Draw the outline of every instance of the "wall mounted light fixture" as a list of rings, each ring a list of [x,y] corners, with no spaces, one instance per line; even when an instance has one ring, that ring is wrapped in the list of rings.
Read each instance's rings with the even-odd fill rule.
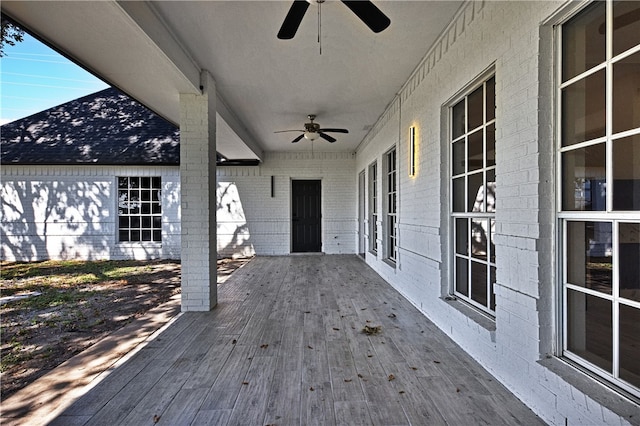
[[[409,176],[415,176],[416,168],[415,159],[416,161],[416,130],[415,126],[411,126],[409,134]]]

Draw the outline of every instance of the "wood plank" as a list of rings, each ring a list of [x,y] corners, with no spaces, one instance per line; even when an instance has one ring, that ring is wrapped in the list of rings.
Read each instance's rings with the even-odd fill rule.
[[[228,357],[214,383],[211,387],[202,405],[202,410],[218,410],[233,409],[238,394],[245,380],[255,348],[244,345],[236,344]]]
[[[230,424],[245,425],[255,425],[262,424],[265,416],[268,393],[276,361],[274,357],[257,356],[252,359],[251,364],[239,393],[229,421]]]
[[[170,426],[186,426],[191,425],[198,415],[201,406],[208,391],[206,388],[190,389],[182,388],[176,395],[161,415],[157,425],[161,426],[165,425]]]
[[[369,413],[369,408],[367,402],[362,400],[350,400],[346,401],[336,401],[335,406],[336,425],[341,426],[345,426],[370,425],[374,424]]]

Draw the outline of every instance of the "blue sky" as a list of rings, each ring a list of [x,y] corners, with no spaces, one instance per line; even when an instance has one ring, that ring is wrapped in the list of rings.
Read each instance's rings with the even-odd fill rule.
[[[5,56],[0,59],[0,125],[41,111],[77,98],[106,88],[108,85],[94,76],[29,35],[25,34],[24,41],[13,46],[4,46]]]

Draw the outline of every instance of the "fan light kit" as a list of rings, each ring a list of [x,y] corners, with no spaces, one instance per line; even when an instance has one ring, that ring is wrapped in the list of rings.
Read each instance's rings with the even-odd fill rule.
[[[316,115],[310,114],[307,118],[311,121],[304,124],[304,129],[298,130],[286,130],[276,131],[273,133],[294,132],[299,132],[303,133],[291,141],[293,143],[297,143],[303,138],[313,141],[320,137],[331,143],[336,142],[336,139],[331,136],[326,134],[326,132],[341,133],[349,133],[347,129],[335,128],[321,128],[318,123],[314,122]]]

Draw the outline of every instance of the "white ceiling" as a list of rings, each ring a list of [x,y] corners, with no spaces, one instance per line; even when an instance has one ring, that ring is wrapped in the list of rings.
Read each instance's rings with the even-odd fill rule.
[[[151,2],[77,1],[1,1],[2,11],[53,47],[170,120],[179,124],[179,93],[194,93],[198,90],[200,69],[208,70],[215,80],[218,93],[218,151],[230,158],[260,158],[265,151],[310,150],[310,141],[290,144],[297,133],[273,133],[278,130],[302,129],[308,114],[315,114],[322,127],[349,128],[350,134],[332,134],[339,140],[333,144],[320,140],[314,141],[315,151],[354,151],[461,6],[462,1],[373,1],[391,19],[391,26],[375,35],[341,1],[327,0],[321,7],[321,43],[318,43],[318,7],[315,3],[309,8],[295,37],[291,40],[278,40],[276,35],[292,1],[167,1]]]

